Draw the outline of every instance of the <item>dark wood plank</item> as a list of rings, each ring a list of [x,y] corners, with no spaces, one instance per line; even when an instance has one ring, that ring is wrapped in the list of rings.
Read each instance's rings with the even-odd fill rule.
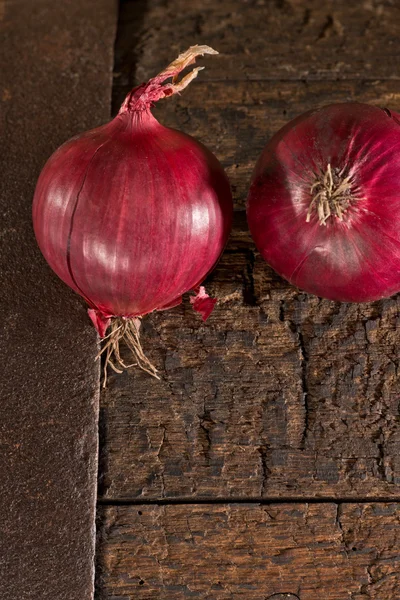
[[[1,453],[0,528],[0,597],[9,600],[91,600],[93,592],[94,519],[97,463],[97,431],[99,370],[94,361],[97,348],[96,335],[87,317],[84,304],[50,272],[36,245],[31,225],[31,206],[35,182],[46,159],[66,138],[104,122],[109,117],[113,47],[116,19],[115,0],[54,2],[50,0],[0,1],[0,124],[2,148],[0,163],[1,232],[0,237],[1,276],[0,295],[1,315],[0,442]]]
[[[154,114],[165,125],[182,130],[200,140],[216,154],[226,170],[233,189],[236,209],[244,209],[252,172],[256,161],[268,140],[290,120],[308,110],[331,103],[355,101],[363,102],[400,111],[400,81],[374,81],[316,82],[278,82],[274,84],[262,82],[206,82],[201,78],[207,69],[178,97],[173,97],[157,104],[154,109]],[[207,68],[212,68],[210,62],[214,57],[208,58]],[[128,86],[122,95],[130,91]]]
[[[205,326],[192,312],[187,298],[183,306],[144,318],[144,348],[165,375],[161,383],[133,370],[120,376],[110,375],[109,385],[102,397],[102,464],[101,491],[105,498],[170,497],[346,496],[375,497],[400,494],[400,429],[398,415],[399,297],[364,305],[336,304],[303,294],[279,278],[260,258],[249,235],[244,212],[237,212],[232,237],[217,269],[209,279],[209,288],[221,301]],[[254,160],[268,136],[288,119],[318,103],[357,97],[369,102],[394,108],[400,91],[398,82],[363,83],[345,82],[314,82],[306,86],[292,81],[269,87],[259,83],[194,84],[175,103],[167,101],[158,107],[158,116],[165,122],[197,136],[222,156],[236,192],[237,208],[241,208]],[[207,88],[207,96],[197,93]]]
[[[158,104],[154,112],[164,124],[184,130],[209,146],[221,159],[231,179],[237,209],[231,242],[207,285],[221,300],[206,326],[192,313],[187,297],[184,306],[143,319],[143,342],[150,357],[163,371],[161,383],[133,370],[111,377],[101,400],[101,452],[98,565],[98,600],[182,600],[188,598],[263,600],[388,600],[400,597],[399,556],[399,505],[387,503],[198,504],[198,500],[313,497],[398,498],[400,481],[398,401],[398,298],[361,306],[327,302],[301,293],[282,281],[259,257],[248,234],[244,211],[245,199],[253,165],[266,140],[289,119],[317,105],[353,99],[398,109],[400,96],[397,65],[399,23],[396,3],[376,1],[364,3],[230,0],[220,3],[143,0],[123,4],[116,53],[114,112],[130,87],[156,73],[187,45],[206,42],[221,51],[221,57],[204,59],[207,68],[183,95]],[[118,506],[119,501],[170,498],[169,503]],[[194,504],[173,504],[177,498],[190,498]]]
[[[366,0],[362,2],[350,2],[346,0],[257,0],[225,0],[219,3],[212,0],[193,0],[187,3],[180,0],[142,0],[138,2],[122,4],[121,20],[126,26],[117,53],[117,70],[123,83],[145,80],[159,71],[179,52],[196,43],[204,43],[216,48],[221,54],[202,75],[203,79],[220,80],[261,80],[265,81],[310,79],[374,79],[378,78],[399,79],[398,56],[398,39],[400,35],[399,3],[389,0]]]
[[[400,543],[400,504],[329,504],[234,505],[158,506],[111,507],[103,508],[102,553],[98,570],[99,600],[184,600],[191,598],[214,600],[242,599],[250,600],[394,600],[400,597],[400,559],[398,551]]]

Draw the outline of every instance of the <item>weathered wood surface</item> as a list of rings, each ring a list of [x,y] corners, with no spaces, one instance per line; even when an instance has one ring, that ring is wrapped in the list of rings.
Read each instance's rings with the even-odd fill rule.
[[[378,502],[385,497],[400,500],[399,356],[399,297],[362,306],[334,303],[303,294],[283,281],[260,258],[248,233],[244,209],[252,168],[267,139],[288,120],[317,105],[354,99],[399,110],[400,96],[398,64],[400,23],[397,3],[374,0],[356,3],[283,0],[167,1],[122,2],[116,54],[113,106],[115,112],[129,88],[158,72],[183,49],[195,43],[206,43],[221,51],[221,56],[202,59],[206,68],[181,96],[158,104],[154,112],[163,124],[185,131],[203,141],[221,160],[232,182],[236,210],[232,237],[222,258],[208,282],[208,289],[221,299],[206,325],[193,314],[188,299],[176,309],[146,317],[143,321],[143,341],[147,354],[163,373],[160,383],[133,369],[119,375],[112,373],[101,399],[101,435],[98,570],[98,600],[182,600],[188,598],[263,600],[396,600],[400,597],[399,554],[399,504]],[[258,504],[258,498],[286,498],[287,504]],[[339,501],[304,504],[303,499],[313,497]],[[361,503],[342,502],[349,497]],[[165,506],[156,503],[168,497]]]
[[[125,31],[121,33],[121,51],[116,57],[123,56],[117,70],[126,78],[143,80],[162,69],[178,53],[194,43],[207,43],[222,53],[220,59],[212,69],[202,74],[203,79],[226,81],[308,79],[399,79],[398,52],[398,41],[400,34],[399,6],[395,0],[363,0],[355,2],[344,0],[226,0],[219,2],[213,0],[192,0],[188,3],[181,0],[139,0],[134,8],[122,5],[122,15]]]
[[[181,96],[158,103],[155,113],[162,122],[192,134],[211,148],[223,162],[231,181],[237,210],[231,241],[207,286],[221,301],[205,326],[191,311],[187,298],[183,306],[144,318],[143,339],[146,351],[165,376],[160,384],[133,370],[120,376],[111,375],[101,401],[102,453],[100,491],[104,498],[217,497],[365,497],[394,496],[400,492],[400,443],[398,366],[399,328],[399,297],[364,305],[334,303],[303,294],[282,280],[261,260],[248,233],[244,210],[246,195],[254,163],[269,137],[290,119],[312,107],[331,102],[358,100],[398,109],[400,104],[400,81],[385,79],[385,66],[373,62],[376,80],[371,80],[365,67],[362,79],[357,61],[349,61],[354,78],[340,81],[300,81],[305,39],[287,22],[309,6],[314,15],[314,28],[328,8],[314,4],[237,2],[216,4],[214,20],[208,15],[204,27],[217,27],[221,11],[241,13],[240,31],[254,32],[254,15],[267,9],[271,13],[256,62],[264,66],[275,51],[269,42],[271,35],[281,39],[281,52],[288,52],[286,40],[290,33],[298,48],[291,58],[298,81],[261,81],[237,81],[236,58],[227,65],[223,56],[202,59],[206,68]],[[187,36],[168,40],[167,31],[176,29],[169,11],[179,15],[196,7],[152,2],[138,4],[122,6],[114,91],[114,109],[134,82],[135,73],[140,80],[160,70],[159,57],[166,63],[175,55],[174,44],[213,43],[212,34],[193,37],[189,18]],[[355,42],[349,39],[351,28],[361,27],[361,13],[387,15],[370,21],[375,33],[359,57],[374,62],[376,32],[394,8],[390,3],[374,3],[374,9],[339,2],[334,4],[347,31],[345,38],[332,35],[314,45],[322,65],[331,43],[329,61],[349,43],[349,57]],[[389,29],[387,43],[378,47],[389,56],[393,49]],[[213,81],[224,64],[224,81]],[[164,24],[158,23],[163,8]],[[338,75],[330,70],[331,79]]]
[[[207,82],[202,79],[203,73],[214,70],[214,62],[218,61],[220,57],[203,58],[206,68],[179,98],[173,97],[155,106],[154,113],[164,125],[182,130],[199,139],[215,153],[221,161],[229,177],[234,193],[235,210],[244,210],[252,171],[258,157],[269,139],[290,120],[310,109],[330,103],[353,101],[359,101],[400,111],[400,81],[395,80],[355,81],[294,81],[281,81],[274,84],[257,81],[241,82],[230,81],[222,82]],[[127,87],[114,89],[114,95],[120,99],[131,89]]]
[[[116,22],[116,6],[113,0],[54,2],[50,0],[4,1],[0,1],[0,164],[0,196],[1,212],[0,235],[1,374],[0,381],[0,447],[1,451],[0,526],[0,597],[5,600],[91,600],[93,592],[94,524],[97,463],[97,431],[99,370],[94,361],[97,349],[96,335],[88,319],[84,305],[48,268],[37,247],[32,230],[31,207],[35,182],[46,159],[66,138],[104,122],[109,115],[113,42]]]
[[[98,599],[127,600],[185,600],[191,598],[214,600],[242,599],[248,600],[397,600],[400,596],[400,541],[400,504],[322,504],[239,505],[235,504],[210,505],[109,507],[102,509],[104,539],[108,549],[99,566],[103,592]]]
[[[119,376],[111,375],[108,388],[102,395],[103,449],[101,491],[105,498],[172,497],[350,496],[369,497],[398,494],[400,482],[398,392],[399,298],[363,305],[349,305],[325,301],[299,292],[281,280],[255,253],[247,234],[244,214],[236,212],[235,229],[230,244],[209,282],[209,289],[221,299],[206,325],[199,322],[188,302],[168,313],[155,314],[144,320],[145,347],[154,363],[160,366],[164,374],[163,381],[154,383],[144,374],[132,371]]]

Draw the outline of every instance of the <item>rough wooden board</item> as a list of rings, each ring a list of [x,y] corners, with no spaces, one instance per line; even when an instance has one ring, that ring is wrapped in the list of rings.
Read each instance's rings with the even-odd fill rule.
[[[184,306],[144,319],[145,350],[165,374],[161,384],[134,370],[111,378],[102,399],[101,503],[170,497],[169,505],[99,506],[98,600],[171,600],[189,598],[261,600],[393,600],[400,597],[398,504],[369,504],[197,505],[198,499],[321,496],[398,497],[400,480],[398,402],[398,298],[363,306],[341,305],[306,296],[286,284],[260,260],[248,235],[243,207],[252,167],[267,138],[288,120],[311,107],[334,101],[359,100],[398,109],[400,97],[397,62],[399,25],[397,4],[389,1],[341,2],[251,1],[197,2],[141,0],[121,4],[114,91],[114,112],[130,87],[158,72],[180,51],[194,43],[208,43],[223,52],[220,57],[203,59],[206,69],[182,96],[161,103],[154,109],[161,122],[196,136],[212,149],[225,165],[234,188],[236,210],[234,233],[224,257],[209,282],[209,289],[223,299],[206,326],[192,313],[187,297]],[[193,498],[194,505],[173,505],[177,497]]]
[[[219,3],[214,0],[193,0],[187,3],[180,0],[142,0],[138,2],[122,4],[121,21],[125,26],[117,52],[117,71],[123,83],[145,80],[159,71],[182,51],[196,43],[211,45],[221,53],[220,58],[206,59],[207,69],[201,76],[206,79],[224,80],[345,79],[371,79],[380,78],[399,79],[398,56],[398,39],[400,35],[400,18],[398,2],[389,0],[366,0],[355,2],[344,0],[228,0]]]
[[[278,278],[253,251],[252,244],[245,231],[244,215],[237,215],[235,233],[219,265],[210,279],[209,291],[219,295],[221,301],[205,325],[192,312],[188,301],[171,311],[150,316],[144,320],[143,340],[150,358],[164,371],[162,382],[152,381],[144,374],[131,370],[121,375],[111,375],[108,388],[102,395],[102,467],[101,490],[105,498],[170,497],[348,496],[371,497],[398,494],[400,483],[398,393],[399,298],[363,305],[349,305],[326,301],[300,293]]]
[[[281,82],[273,84],[264,82],[233,82],[215,83],[202,81],[202,71],[196,81],[178,97],[159,102],[154,109],[154,115],[165,125],[182,130],[200,140],[213,151],[222,163],[229,177],[233,190],[236,209],[244,209],[252,172],[256,161],[268,140],[289,121],[304,112],[327,104],[354,101],[363,102],[400,111],[400,81],[350,81],[333,83],[328,81],[316,82]],[[120,97],[124,96],[130,88],[125,88]]]
[[[46,159],[67,138],[107,120],[110,108],[111,75],[117,4],[112,0],[54,2],[50,0],[0,2],[0,126],[2,147],[0,172],[1,222],[1,274],[0,297],[1,312],[0,445],[1,450],[0,531],[0,597],[6,600],[89,600],[93,593],[94,523],[97,464],[97,428],[99,373],[94,358],[97,348],[96,336],[83,304],[47,267],[34,240],[31,221],[31,206],[35,182]]]
[[[249,236],[244,212],[237,212],[233,236],[219,265],[209,280],[209,290],[222,300],[205,326],[191,310],[187,298],[184,306],[144,318],[143,339],[146,351],[166,376],[160,383],[132,370],[120,376],[110,375],[109,386],[102,397],[102,467],[101,492],[107,498],[168,497],[348,496],[375,497],[400,493],[400,430],[398,416],[399,392],[399,298],[363,305],[338,304],[301,293],[279,278],[260,258]],[[172,99],[159,105],[156,113],[163,122],[199,137],[223,158],[235,190],[238,209],[242,205],[254,161],[266,137],[284,124],[285,120],[317,104],[355,98],[394,109],[400,90],[398,82],[361,83],[357,82],[313,82],[306,86],[292,81],[273,86],[257,83],[202,84],[197,80],[176,102]],[[197,93],[206,88],[207,97]],[[256,128],[262,121],[266,128]]]
[[[400,568],[399,547],[400,543],[399,504],[331,504],[327,504],[211,505],[105,507],[100,511],[103,517],[102,550],[98,572],[99,600],[184,600],[191,598],[214,600],[284,600],[394,600],[400,597]]]

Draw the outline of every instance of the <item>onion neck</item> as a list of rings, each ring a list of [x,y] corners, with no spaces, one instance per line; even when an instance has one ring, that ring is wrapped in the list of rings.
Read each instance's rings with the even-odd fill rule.
[[[180,92],[187,87],[192,80],[197,77],[199,71],[205,67],[196,67],[186,75],[178,82],[178,75],[188,66],[195,63],[197,57],[206,54],[217,54],[219,53],[208,46],[202,45],[203,46],[196,45],[191,47],[183,53],[165,69],[155,77],[133,89],[126,97],[120,109],[119,113],[148,111],[153,104],[160,99]],[[165,83],[166,80],[172,78],[172,83]]]
[[[154,116],[151,111],[149,106],[140,110],[133,110],[125,111],[125,113],[119,113],[123,118],[128,120],[129,123],[128,128],[136,133],[144,133],[149,130],[154,129],[154,127],[160,127],[160,124]]]
[[[326,226],[327,222],[330,217],[336,217],[342,222],[343,216],[350,205],[352,201],[352,187],[351,176],[343,177],[343,172],[336,169],[332,169],[330,164],[328,164],[326,171],[316,176],[314,181],[310,189],[310,193],[312,197],[308,210],[306,218],[306,222],[310,222],[312,214],[316,210],[320,225]]]

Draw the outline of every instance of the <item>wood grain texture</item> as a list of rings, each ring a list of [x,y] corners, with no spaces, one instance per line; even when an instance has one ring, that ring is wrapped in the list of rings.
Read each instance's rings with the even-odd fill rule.
[[[289,121],[306,111],[332,103],[360,101],[400,112],[400,81],[377,81],[302,82],[279,81],[273,85],[263,82],[207,82],[202,79],[203,70],[194,82],[178,97],[173,97],[157,104],[153,111],[155,115],[164,125],[184,131],[198,139],[214,152],[225,168],[232,186],[236,211],[244,209],[252,173],[255,163],[268,140]],[[123,98],[129,90],[129,86],[120,91]]]
[[[226,252],[209,280],[208,289],[221,299],[207,324],[202,324],[192,312],[188,301],[171,311],[152,315],[143,321],[143,341],[151,360],[160,367],[164,375],[162,381],[155,383],[133,369],[120,376],[112,374],[102,398],[103,433],[101,490],[104,498],[220,497],[305,496],[350,496],[369,497],[398,494],[400,483],[398,393],[399,298],[362,305],[341,304],[323,300],[301,293],[279,278],[255,252],[247,232],[244,213],[236,213],[235,228]]]
[[[396,109],[400,107],[398,58],[400,25],[398,4],[387,0],[344,1],[250,0],[198,1],[142,0],[122,3],[116,53],[113,105],[114,113],[130,88],[161,70],[178,52],[195,43],[206,43],[220,50],[221,56],[201,59],[206,68],[181,96],[158,104],[153,111],[161,122],[197,137],[219,157],[231,179],[236,211],[231,241],[206,287],[221,299],[206,325],[194,315],[186,296],[184,304],[170,311],[151,315],[143,319],[143,343],[148,356],[163,371],[160,383],[134,370],[111,376],[101,399],[101,434],[98,569],[98,600],[183,600],[187,598],[214,600],[395,600],[400,597],[399,554],[399,504],[367,501],[400,497],[399,358],[399,297],[360,306],[336,303],[305,295],[282,280],[261,260],[248,233],[244,209],[252,168],[267,139],[290,119],[311,108],[333,102],[356,100]],[[355,498],[358,502],[302,502],[311,497],[334,499]],[[297,499],[294,503],[259,504],[261,498]]]
[[[399,79],[398,56],[398,40],[400,33],[399,5],[393,0],[365,0],[354,2],[343,0],[306,0],[225,0],[219,3],[212,0],[193,0],[187,3],[180,0],[140,0],[135,8],[122,4],[121,21],[126,26],[120,37],[121,42],[117,48],[117,76],[121,82],[134,84],[138,80],[145,80],[159,71],[183,50],[196,43],[206,43],[222,53],[202,75],[203,79],[223,81],[325,79]]]
[[[103,523],[102,538],[103,550],[98,576],[103,592],[99,597],[115,600],[184,600],[191,598],[214,600],[242,599],[249,600],[394,600],[400,597],[400,560],[398,552],[400,541],[400,504],[330,504],[220,505],[107,507],[102,509]]]
[[[123,4],[117,46],[114,110],[134,82],[155,73],[175,55],[174,44],[185,46],[198,41],[213,45],[217,33],[232,53],[240,52],[232,36],[250,38],[259,45],[257,61],[250,55],[248,64],[265,67],[270,57],[288,55],[296,80],[266,81],[265,70],[252,80],[250,71],[244,70],[246,82],[238,76],[238,54],[227,64],[222,56],[203,59],[208,66],[180,97],[161,102],[153,110],[160,121],[197,137],[220,158],[230,178],[237,210],[232,238],[216,270],[208,280],[209,290],[221,299],[206,326],[192,313],[187,297],[184,305],[143,319],[143,341],[147,353],[164,374],[161,384],[132,369],[120,376],[112,374],[101,401],[101,445],[100,492],[104,499],[183,497],[255,498],[260,497],[395,497],[400,491],[400,449],[398,360],[399,330],[399,297],[364,305],[339,304],[303,294],[279,278],[260,258],[249,235],[243,209],[253,166],[267,139],[290,119],[315,106],[354,99],[398,110],[400,102],[399,80],[388,78],[382,61],[375,62],[376,43],[388,59],[394,47],[391,33],[399,24],[382,25],[398,11],[390,1],[351,5],[345,2],[326,3],[321,7],[315,2],[263,2],[183,3],[174,0],[168,3],[154,1]],[[306,31],[313,30],[332,6],[347,24],[342,36],[331,31],[312,46],[321,65],[347,49],[351,78],[333,82],[339,75],[332,70],[302,80],[301,61],[309,61]],[[371,40],[360,52],[354,48],[366,14],[370,15]],[[297,36],[294,23],[308,10],[310,21]],[[262,14],[268,16],[262,39],[255,33]],[[200,37],[192,39],[195,19],[203,23]],[[218,27],[224,12],[236,26]],[[372,80],[366,62],[374,64]],[[268,77],[284,76],[272,70]],[[273,45],[280,38],[279,53]]]

